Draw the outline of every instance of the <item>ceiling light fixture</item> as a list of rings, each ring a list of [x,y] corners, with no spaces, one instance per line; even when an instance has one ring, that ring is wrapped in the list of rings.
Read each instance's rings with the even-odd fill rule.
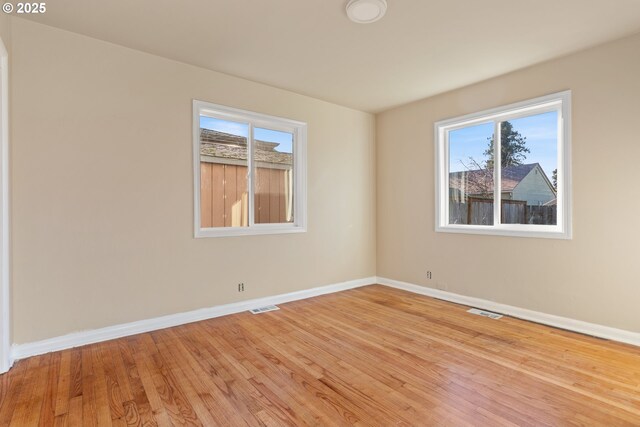
[[[384,16],[386,12],[387,6],[386,0],[351,0],[347,3],[346,10],[347,14],[350,20],[354,22],[363,24],[376,22]]]

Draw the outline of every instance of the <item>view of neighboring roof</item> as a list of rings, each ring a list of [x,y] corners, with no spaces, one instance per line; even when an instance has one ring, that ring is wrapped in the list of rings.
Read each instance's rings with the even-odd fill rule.
[[[449,188],[463,190],[469,194],[477,194],[492,191],[493,185],[493,170],[483,169],[474,170],[455,172],[450,173],[449,182]],[[501,183],[502,191],[508,192],[513,190],[534,168],[539,167],[546,179],[546,175],[538,163],[532,163],[507,167],[501,169]]]
[[[247,160],[247,138],[231,134],[208,129],[200,128],[200,155],[207,156],[239,160]],[[292,165],[292,154],[280,152],[275,150],[279,143],[255,140],[255,161],[279,164]]]

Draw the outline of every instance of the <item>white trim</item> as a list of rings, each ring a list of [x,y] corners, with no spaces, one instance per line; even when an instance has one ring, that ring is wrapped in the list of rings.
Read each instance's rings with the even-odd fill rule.
[[[501,175],[502,169],[501,162],[495,159],[502,159],[502,151],[501,146],[502,142],[501,135],[501,121],[494,121],[494,144],[493,148],[494,158],[494,173],[493,177],[494,187],[494,196],[493,200],[494,204],[493,209],[494,212],[493,225],[501,224],[501,219],[502,205],[501,201],[502,197],[502,184]],[[447,198],[446,204],[449,205],[449,198]],[[449,171],[446,175],[449,176]]]
[[[247,185],[248,191],[247,198],[248,220],[247,232],[255,225],[255,203],[256,185],[257,173],[254,175],[254,168],[256,168],[256,162],[253,155],[254,139],[254,127],[252,123],[248,123],[247,164]],[[225,235],[224,234],[219,232],[224,230],[224,228],[216,230],[215,236]],[[197,234],[201,237],[206,237],[201,227]],[[199,198],[202,195],[200,193],[201,183],[196,190]],[[196,143],[200,151],[200,140]],[[196,226],[199,227],[201,223],[197,223]],[[193,144],[196,144],[195,139]]]
[[[208,228],[197,230],[195,237],[197,238],[210,237],[232,237],[237,236],[260,235],[277,234],[300,233],[306,232],[306,228],[299,227],[292,224],[256,224],[252,227],[224,227]]]
[[[592,336],[634,345],[640,347],[640,333],[605,326],[564,317],[549,314],[495,302],[479,298],[466,296],[414,284],[381,277],[377,277],[377,283],[387,286],[408,291],[414,293],[468,306],[499,313],[525,320]]]
[[[0,335],[0,373],[8,372],[12,364],[10,352],[11,336],[10,291],[10,254],[9,199],[9,107],[8,98],[9,94],[8,75],[8,53],[4,44],[0,39],[0,77],[1,81],[0,118],[1,122],[0,161],[0,266],[0,320],[1,324]]]
[[[232,314],[270,305],[275,305],[355,288],[372,284],[376,282],[376,277],[370,277],[273,296],[260,298],[175,314],[97,329],[73,333],[40,341],[22,344],[14,344],[11,353],[13,360],[17,360],[42,354],[133,335]]]
[[[300,233],[307,231],[307,177],[306,173],[307,165],[306,160],[307,128],[306,123],[269,115],[247,111],[194,99],[192,116],[193,141],[194,195],[194,238],[213,237],[223,237],[272,234]],[[245,227],[221,227],[201,228],[200,207],[200,164],[201,160],[200,147],[200,116],[204,116],[241,123],[248,124],[247,154],[248,213],[249,225]],[[292,223],[254,224],[254,210],[255,178],[253,171],[255,164],[253,157],[253,127],[258,127],[293,133],[293,174],[294,186],[293,205],[294,218]]]
[[[561,92],[490,109],[454,118],[434,122],[435,178],[436,189],[435,194],[435,232],[442,232],[540,238],[572,239],[571,213],[572,209],[571,176],[571,90]],[[494,225],[449,224],[449,146],[448,135],[450,131],[473,125],[493,122],[496,142],[499,138],[499,122],[555,110],[558,114],[558,184],[557,203],[557,225],[503,224],[499,222],[501,212],[500,165],[497,161],[494,170]],[[494,157],[499,158],[501,145],[498,141],[494,146]]]

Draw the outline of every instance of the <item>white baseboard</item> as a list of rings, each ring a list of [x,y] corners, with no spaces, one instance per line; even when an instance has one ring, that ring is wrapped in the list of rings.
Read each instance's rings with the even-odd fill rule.
[[[12,361],[43,354],[132,335],[209,319],[265,306],[285,303],[359,287],[376,283],[376,277],[370,277],[329,285],[278,295],[244,301],[154,318],[92,330],[77,332],[62,336],[24,344],[13,344],[11,351]]]
[[[628,331],[577,320],[512,306],[478,298],[466,296],[382,277],[377,277],[377,283],[391,287],[464,305],[483,309],[538,323],[588,335],[634,345],[640,347],[640,333]]]

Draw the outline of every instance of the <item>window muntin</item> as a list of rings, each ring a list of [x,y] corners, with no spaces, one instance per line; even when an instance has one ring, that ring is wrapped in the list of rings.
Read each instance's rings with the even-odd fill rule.
[[[570,222],[569,147],[570,92],[565,92],[436,123],[435,128],[437,168],[436,185],[436,231],[540,237],[571,238]]]
[[[202,102],[194,100],[194,161],[195,237],[284,233],[305,231],[306,213],[306,161],[304,157],[306,140],[306,124],[294,121]]]

